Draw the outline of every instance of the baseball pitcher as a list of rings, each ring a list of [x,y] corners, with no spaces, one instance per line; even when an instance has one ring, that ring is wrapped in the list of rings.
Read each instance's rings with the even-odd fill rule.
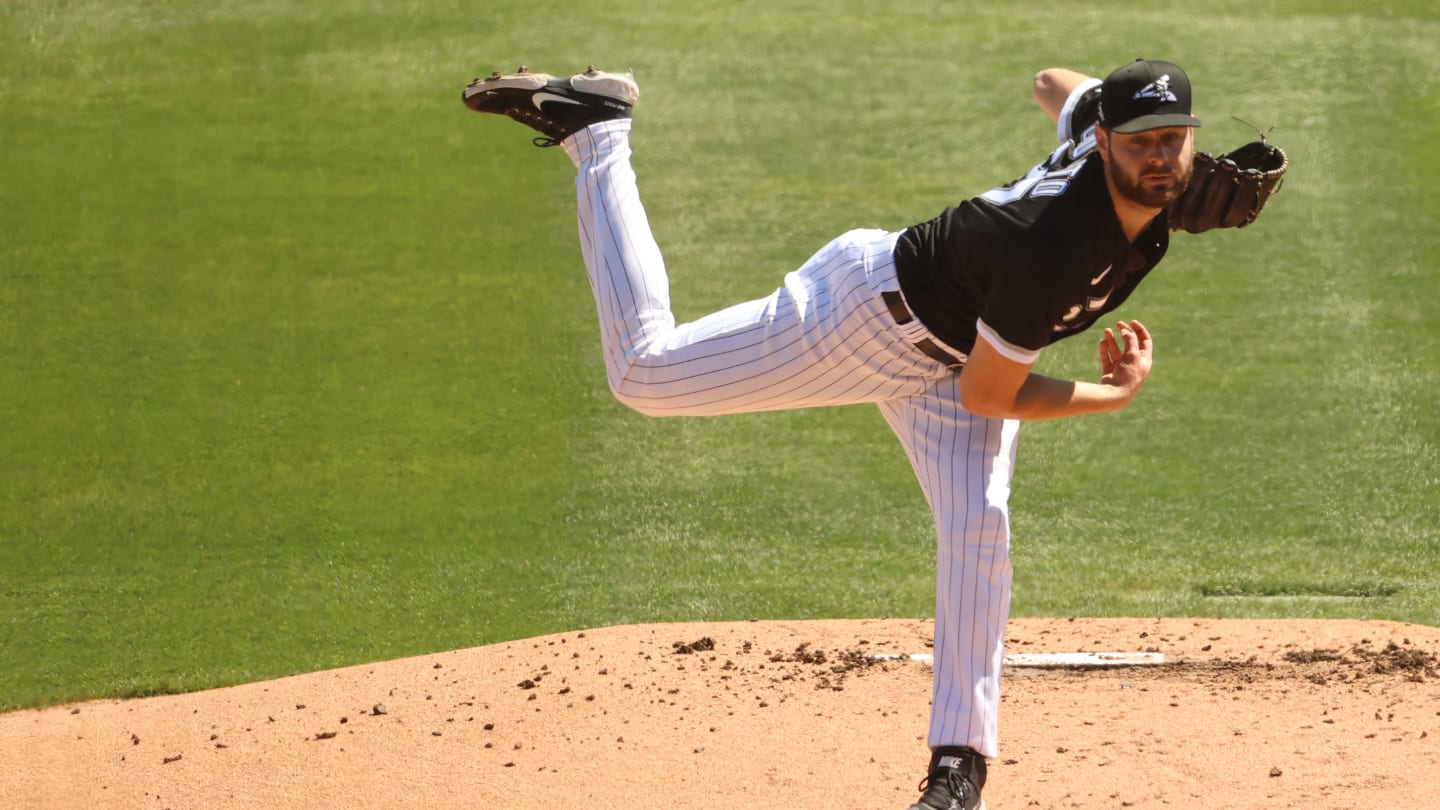
[[[539,132],[536,145],[561,147],[575,165],[580,244],[597,305],[609,386],[619,402],[651,416],[710,415],[874,402],[900,441],[933,513],[938,538],[933,707],[928,736],[930,759],[915,810],[981,807],[987,759],[997,756],[1000,682],[1011,585],[1008,502],[1021,422],[1116,410],[1133,401],[1151,371],[1155,340],[1139,320],[1106,326],[1098,342],[1098,373],[1092,381],[1040,376],[1031,369],[1046,346],[1089,329],[1125,301],[1168,252],[1170,231],[1248,226],[1278,186],[1287,166],[1283,151],[1261,141],[1219,158],[1195,151],[1190,79],[1177,65],[1138,59],[1099,80],[1065,69],[1046,69],[1035,78],[1034,99],[1056,124],[1059,146],[1023,177],[947,208],[933,219],[900,230],[849,230],[821,248],[769,295],[678,325],[672,313],[667,272],[637,190],[629,137],[639,92],[633,76],[594,69],[562,78],[526,70],[478,79],[463,91],[463,102],[477,112],[509,116]]]

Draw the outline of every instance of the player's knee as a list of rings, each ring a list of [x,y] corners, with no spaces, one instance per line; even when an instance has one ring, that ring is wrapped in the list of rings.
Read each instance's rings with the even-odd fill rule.
[[[953,549],[969,549],[971,554],[1002,555],[1008,552],[1010,538],[1008,508],[1003,504],[990,503],[969,508],[964,515],[941,524],[954,527],[945,533],[944,539]]]
[[[643,415],[655,417],[667,415],[667,412],[657,409],[657,399],[648,393],[648,386],[628,377],[619,377],[610,379],[610,390],[613,397],[621,404]]]

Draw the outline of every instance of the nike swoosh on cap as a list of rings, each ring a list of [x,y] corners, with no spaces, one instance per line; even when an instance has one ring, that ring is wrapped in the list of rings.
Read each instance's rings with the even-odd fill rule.
[[[1091,279],[1091,285],[1098,285],[1108,274],[1113,268],[1113,264],[1108,266],[1097,276]]]

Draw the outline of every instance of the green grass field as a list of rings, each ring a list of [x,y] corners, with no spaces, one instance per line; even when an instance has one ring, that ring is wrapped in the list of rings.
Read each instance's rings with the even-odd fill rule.
[[[711,419],[649,420],[609,399],[575,233],[570,164],[558,150],[534,150],[523,127],[464,111],[458,94],[470,77],[524,63],[546,71],[633,67],[643,88],[635,135],[637,169],[682,319],[767,292],[817,247],[852,226],[902,227],[1022,173],[1049,150],[1054,129],[1028,98],[1033,72],[1055,64],[1099,74],[1140,55],[1180,62],[1196,82],[1201,148],[1221,152],[1254,136],[1232,114],[1269,127],[1294,162],[1285,188],[1253,229],[1174,239],[1170,256],[1120,314],[1145,320],[1157,338],[1156,370],[1139,401],[1120,414],[1026,427],[1013,501],[1016,615],[1343,616],[1440,624],[1440,165],[1440,16],[1431,0],[1293,3],[1202,0],[1183,7],[1017,1],[1002,4],[772,0],[710,5],[674,2],[535,3],[57,1],[0,3],[0,710],[91,697],[189,690],[572,629],[629,622],[930,615],[933,539],[927,511],[897,445],[872,407]],[[1047,352],[1041,371],[1093,378],[1093,340],[1081,338]]]

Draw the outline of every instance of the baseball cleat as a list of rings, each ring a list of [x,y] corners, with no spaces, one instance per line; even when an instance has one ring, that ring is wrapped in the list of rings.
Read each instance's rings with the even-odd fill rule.
[[[921,783],[922,797],[908,810],[986,810],[980,794],[986,780],[986,760],[972,749],[944,747],[935,750],[932,756],[929,774]]]
[[[586,71],[566,78],[531,72],[522,65],[515,73],[505,74],[496,71],[488,77],[472,81],[463,92],[462,99],[467,107],[477,112],[505,115],[543,133],[533,141],[538,147],[554,146],[581,129],[599,122],[630,117],[632,109],[638,99],[639,91],[632,74],[601,72],[591,65]]]

